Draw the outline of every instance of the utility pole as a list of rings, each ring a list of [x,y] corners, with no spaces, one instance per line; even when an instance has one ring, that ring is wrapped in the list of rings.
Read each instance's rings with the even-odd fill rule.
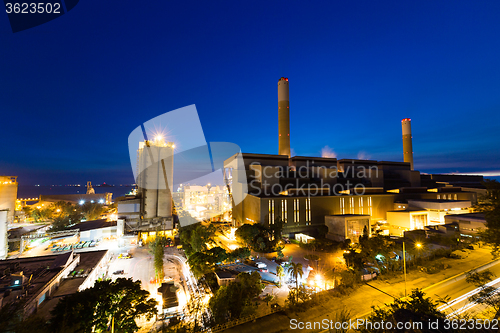
[[[403,240],[403,255],[404,267],[404,271],[405,287],[405,298],[407,295],[407,285],[406,268],[406,264],[405,247],[405,243]]]

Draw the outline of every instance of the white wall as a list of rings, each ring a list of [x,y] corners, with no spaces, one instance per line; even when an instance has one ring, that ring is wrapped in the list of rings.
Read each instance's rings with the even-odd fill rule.
[[[7,228],[7,215],[8,211],[7,210],[4,210],[0,211],[0,260],[6,259],[8,254],[8,249]]]

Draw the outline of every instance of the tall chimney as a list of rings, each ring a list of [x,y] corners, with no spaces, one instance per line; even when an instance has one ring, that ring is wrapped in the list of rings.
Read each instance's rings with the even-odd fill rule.
[[[286,155],[290,158],[291,157],[290,150],[290,132],[289,109],[289,91],[288,78],[281,77],[278,83],[278,108],[279,106],[278,115],[279,144],[279,155]]]
[[[409,162],[412,170],[414,169],[413,156],[412,142],[411,125],[411,119],[407,118],[406,118],[402,120],[402,130],[403,142],[404,158],[404,162]]]

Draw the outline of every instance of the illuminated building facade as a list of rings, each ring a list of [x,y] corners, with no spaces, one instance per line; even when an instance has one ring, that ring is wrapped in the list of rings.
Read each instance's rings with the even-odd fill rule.
[[[376,227],[380,224],[388,224],[388,218],[394,223],[394,232],[400,234],[400,230],[421,229],[437,224],[444,224],[444,215],[456,213],[468,213],[468,207],[477,202],[477,188],[481,188],[482,176],[434,175],[421,175],[419,171],[414,171],[411,126],[411,121],[408,117],[402,120],[404,162],[326,158],[302,156],[290,156],[290,124],[288,79],[282,77],[278,83],[278,114],[279,146],[278,155],[240,153],[244,163],[235,159],[238,154],[227,159],[224,164],[224,173],[231,197],[242,197],[248,193],[243,201],[232,205],[232,219],[235,227],[248,223],[259,223],[271,227],[279,218],[283,223],[283,234],[307,233],[312,235],[325,227],[325,217],[334,216],[336,220],[344,220],[343,225],[347,228],[342,237],[351,237],[359,231],[355,226],[368,223]],[[447,201],[439,205],[447,208],[433,208],[437,201]],[[330,227],[335,228],[330,222],[329,233],[341,235]],[[384,232],[393,232],[386,228]],[[398,206],[404,209],[394,209]]]
[[[175,145],[171,142],[165,142],[161,136],[152,141],[148,141],[140,142],[137,154],[137,178],[138,196],[140,199],[140,219],[153,224],[167,224],[166,229],[172,229],[172,210],[173,204],[172,199],[173,173],[173,158]]]
[[[181,187],[179,192],[176,192],[181,195],[181,203],[182,209],[190,213],[190,215],[199,220],[208,219],[218,216],[221,217],[231,209],[227,188],[224,186],[213,186],[209,184],[205,186],[193,185],[186,185]]]
[[[0,176],[0,210],[4,209],[8,210],[7,218],[9,223],[12,223],[14,219],[15,213],[17,194],[18,188],[17,177],[13,176]]]

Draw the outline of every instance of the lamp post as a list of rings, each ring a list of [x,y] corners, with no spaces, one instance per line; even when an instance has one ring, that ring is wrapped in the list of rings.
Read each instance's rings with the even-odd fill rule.
[[[406,268],[406,263],[405,246],[405,241],[403,241],[403,252],[404,270],[405,288],[405,298],[407,295],[407,285]],[[422,243],[415,243],[415,247],[419,249],[422,247]]]
[[[416,249],[417,247],[418,253],[419,254],[420,254],[420,250],[422,247],[423,246],[422,243],[419,242],[415,244]]]
[[[403,254],[404,268],[404,272],[405,288],[405,298],[407,295],[407,285],[406,268],[406,264],[405,247],[405,243],[403,240]]]

